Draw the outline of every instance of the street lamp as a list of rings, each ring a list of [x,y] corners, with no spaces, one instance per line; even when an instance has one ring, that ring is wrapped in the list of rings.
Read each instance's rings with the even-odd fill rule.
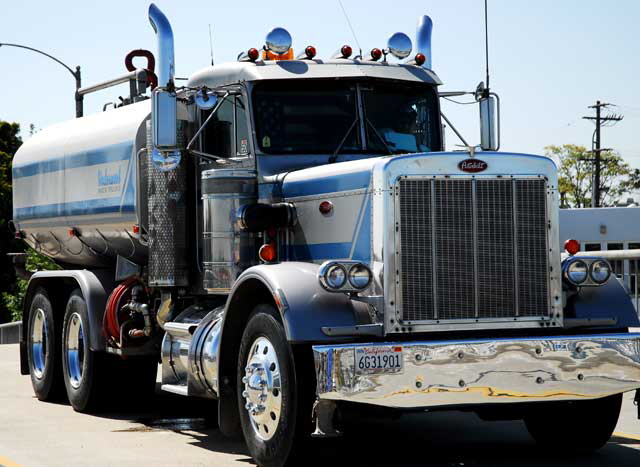
[[[7,46],[25,49],[41,54],[53,60],[61,65],[71,73],[75,80],[76,86],[75,100],[76,102],[76,117],[83,117],[83,96],[78,91],[81,86],[81,70],[80,66],[76,66],[75,71],[74,71],[68,66],[60,60],[55,57],[40,50],[30,47],[22,45],[9,43],[0,43],[0,46]]]

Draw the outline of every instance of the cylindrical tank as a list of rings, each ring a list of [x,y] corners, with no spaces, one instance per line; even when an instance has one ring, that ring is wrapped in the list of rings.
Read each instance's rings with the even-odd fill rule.
[[[138,159],[139,151],[145,147],[146,133],[146,121],[150,114],[150,100],[54,125],[38,132],[26,141],[17,152],[13,161],[13,222],[28,243],[37,250],[61,262],[89,267],[111,264],[118,255],[140,262],[146,260],[147,252],[134,228],[147,220],[140,216],[140,187]]]
[[[209,169],[202,174],[203,222],[203,263],[204,271],[203,288],[210,293],[228,293],[240,273],[256,260],[254,234],[240,230],[238,214],[243,205],[255,203],[257,196],[256,174],[254,170],[242,169],[225,169]]]

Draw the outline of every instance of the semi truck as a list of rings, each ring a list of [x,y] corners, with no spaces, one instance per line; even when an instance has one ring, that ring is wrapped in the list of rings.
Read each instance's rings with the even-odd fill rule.
[[[416,48],[405,33],[392,34],[385,47],[358,54],[347,44],[322,59],[311,44],[295,56],[290,35],[283,27],[268,32],[264,46],[246,49],[235,62],[208,66],[182,81],[176,79],[172,27],[160,9],[151,3],[148,16],[158,41],[157,53],[136,49],[126,57],[126,75],[78,90],[78,97],[128,81],[131,95],[101,112],[43,128],[24,143],[12,161],[14,235],[59,264],[60,270],[34,272],[25,293],[20,349],[22,374],[29,374],[38,400],[66,398],[77,412],[95,412],[120,394],[131,400],[146,400],[154,391],[159,363],[163,392],[216,400],[219,429],[227,436],[244,436],[249,452],[260,466],[294,464],[314,437],[339,436],[363,415],[385,417],[411,411],[468,410],[486,419],[522,419],[536,442],[570,451],[595,450],[607,442],[617,423],[623,393],[640,388],[640,335],[628,330],[639,325],[637,313],[606,259],[577,255],[576,242],[559,238],[557,169],[551,158],[499,150],[499,100],[483,85],[475,92],[480,118],[480,146],[445,152],[441,100],[440,79],[432,69],[431,18],[419,18]],[[137,56],[148,61],[143,69],[132,64]]]

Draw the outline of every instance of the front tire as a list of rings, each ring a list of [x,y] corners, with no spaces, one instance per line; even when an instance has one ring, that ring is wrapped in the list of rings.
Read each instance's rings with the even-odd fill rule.
[[[293,458],[292,451],[295,443],[297,448],[306,436],[305,416],[311,419],[311,406],[305,393],[306,386],[302,372],[296,372],[296,364],[293,351],[286,338],[285,331],[274,306],[263,304],[255,308],[244,331],[240,345],[237,376],[238,402],[242,429],[248,449],[258,465],[267,467],[284,465]]]
[[[46,291],[40,287],[35,293],[30,305],[27,341],[27,347],[30,376],[35,395],[40,401],[51,401],[58,400],[64,393],[62,369],[60,354],[60,342],[62,326],[60,316],[54,316],[53,308]]]
[[[533,411],[525,417],[524,421],[529,432],[540,446],[550,449],[559,449],[576,453],[586,453],[594,451],[602,447],[610,438],[616,426],[621,409],[622,399],[622,393],[598,399],[554,403],[547,406]]]

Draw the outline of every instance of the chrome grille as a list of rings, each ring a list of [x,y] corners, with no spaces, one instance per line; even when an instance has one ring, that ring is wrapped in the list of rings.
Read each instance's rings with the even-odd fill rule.
[[[530,179],[484,178],[464,179],[423,178],[402,178],[399,183],[397,208],[399,212],[399,284],[401,317],[403,322],[442,320],[506,319],[548,316],[549,312],[546,192],[546,181],[540,178]]]

